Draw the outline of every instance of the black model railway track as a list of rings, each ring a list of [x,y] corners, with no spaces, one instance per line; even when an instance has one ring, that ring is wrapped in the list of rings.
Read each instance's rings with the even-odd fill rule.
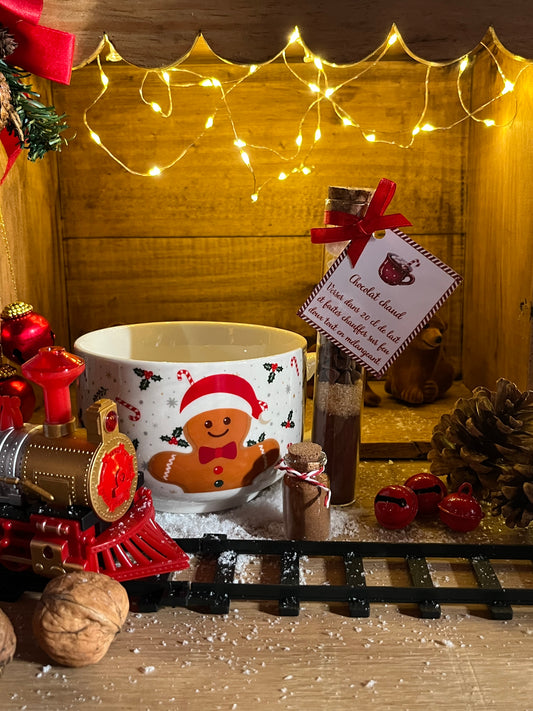
[[[351,617],[369,617],[371,603],[409,604],[418,606],[420,617],[436,619],[441,615],[441,604],[483,605],[494,619],[507,620],[513,617],[513,606],[533,606],[533,589],[529,587],[511,588],[502,586],[493,564],[498,561],[527,563],[532,565],[530,577],[533,581],[533,545],[362,542],[330,541],[321,542],[255,539],[251,540],[229,539],[222,535],[209,535],[199,538],[174,539],[186,552],[209,562],[214,570],[210,581],[172,580],[173,574],[124,582],[136,611],[151,612],[167,606],[203,610],[213,614],[224,614],[230,611],[232,601],[251,600],[275,602],[279,615],[298,616],[301,604],[307,602],[344,603]],[[338,558],[343,563],[345,581],[341,584],[307,584],[300,581],[300,559],[317,558]],[[238,556],[276,557],[279,568],[279,580],[274,583],[251,582],[246,583],[235,581]],[[401,562],[407,570],[411,584],[403,586],[366,584],[365,563],[382,560]],[[470,587],[436,586],[433,581],[430,568],[433,561],[460,562],[470,567],[476,584]],[[40,590],[47,581],[30,573],[13,573],[5,571],[0,574],[0,600],[13,600],[26,590]]]

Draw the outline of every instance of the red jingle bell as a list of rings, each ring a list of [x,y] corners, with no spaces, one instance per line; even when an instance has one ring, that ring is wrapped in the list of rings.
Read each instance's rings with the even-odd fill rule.
[[[14,396],[20,398],[20,409],[24,422],[29,422],[34,412],[36,400],[34,392],[31,384],[19,375],[15,367],[9,364],[0,364],[0,396]]]
[[[3,353],[12,361],[21,364],[28,360],[38,352],[39,348],[53,345],[55,337],[47,320],[42,316],[34,311],[32,306],[23,302],[15,302],[5,307],[1,314],[1,341]]]
[[[464,482],[459,488],[457,492],[448,495],[438,504],[440,520],[453,530],[461,532],[468,532],[473,530],[477,527],[484,516],[484,514],[478,501],[472,495],[472,485],[468,482]]]
[[[404,528],[414,520],[418,510],[418,500],[416,495],[411,488],[401,485],[390,485],[381,489],[376,496],[374,502],[374,509],[376,518],[379,524],[385,528],[391,530]]]
[[[415,493],[418,499],[418,515],[427,516],[436,514],[438,510],[438,504],[448,493],[447,488],[440,478],[428,472],[421,472],[412,476],[405,482],[405,486],[411,488]]]

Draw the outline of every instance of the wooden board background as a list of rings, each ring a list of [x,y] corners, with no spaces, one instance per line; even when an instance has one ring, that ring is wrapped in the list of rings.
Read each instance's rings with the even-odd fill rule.
[[[323,223],[323,202],[330,184],[374,187],[382,176],[396,181],[398,188],[389,210],[405,212],[414,225],[405,232],[461,273],[464,265],[464,235],[463,210],[467,129],[465,122],[451,131],[420,137],[410,149],[367,142],[356,128],[345,129],[331,112],[322,111],[322,137],[308,162],[318,167],[308,176],[298,175],[280,183],[277,176],[284,165],[250,149],[260,181],[273,177],[255,205],[250,199],[253,188],[249,172],[234,147],[230,123],[222,122],[173,168],[157,178],[142,178],[127,173],[94,144],[81,122],[82,113],[101,89],[97,70],[93,65],[76,71],[70,88],[54,87],[54,103],[68,114],[75,138],[59,158],[61,206],[71,341],[83,332],[119,322],[184,319],[249,321],[290,328],[312,338],[313,332],[295,313],[322,273],[322,248],[310,245],[309,230]],[[175,99],[176,119],[162,120],[139,101],[138,87],[144,72],[125,65],[107,65],[110,87],[103,103],[89,113],[92,129],[128,164],[142,170],[161,163],[194,136],[213,108],[213,91],[190,89]],[[258,71],[249,84],[231,95],[232,112],[240,135],[249,143],[268,144],[285,153],[292,152],[300,118],[310,93],[304,85],[287,79],[287,69],[278,63]],[[379,64],[344,99],[362,126],[389,131],[392,138],[406,139],[395,130],[410,131],[423,104],[425,68],[407,60]],[[432,121],[458,115],[453,69],[435,71]],[[451,326],[448,337],[451,354],[460,370],[462,326],[462,294],[456,294],[445,309]],[[193,68],[210,76],[222,71],[218,64],[205,65],[201,56]],[[223,72],[236,71],[224,64]]]
[[[464,340],[464,377],[469,384],[483,384],[493,389],[497,378],[504,377],[515,381],[521,389],[533,389],[533,372],[531,360],[531,324],[533,309],[533,244],[531,238],[533,231],[533,164],[531,157],[533,102],[533,67],[522,65],[518,70],[525,69],[518,80],[512,101],[497,102],[490,109],[490,117],[505,127],[488,129],[482,124],[473,124],[468,157],[469,192],[466,208],[467,222],[467,255],[465,291]],[[474,99],[494,94],[501,90],[503,81],[492,62],[481,60],[475,70]],[[499,51],[497,55],[506,75],[513,81],[517,75],[517,65]]]

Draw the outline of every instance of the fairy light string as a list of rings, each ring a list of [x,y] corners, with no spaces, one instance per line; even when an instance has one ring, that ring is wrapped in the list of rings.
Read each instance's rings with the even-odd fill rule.
[[[139,87],[140,101],[152,109],[157,117],[167,121],[173,116],[176,103],[173,91],[200,87],[215,94],[214,107],[205,117],[197,134],[163,163],[141,170],[133,167],[104,142],[89,120],[90,113],[101,101],[110,88],[110,80],[102,61],[110,63],[123,61],[106,36],[96,59],[101,84],[99,92],[83,113],[83,122],[93,142],[120,166],[132,175],[147,177],[158,176],[172,168],[224,120],[229,123],[233,149],[237,151],[243,166],[250,174],[252,182],[251,201],[257,201],[262,190],[273,180],[286,180],[293,174],[308,175],[314,169],[310,161],[315,146],[322,138],[323,110],[327,105],[346,130],[357,130],[368,143],[393,145],[401,149],[410,148],[420,135],[436,132],[449,131],[467,119],[483,124],[488,128],[506,126],[512,124],[517,108],[516,97],[509,119],[501,125],[483,115],[491,105],[512,93],[521,74],[531,65],[523,62],[513,80],[506,76],[494,51],[484,42],[480,43],[477,55],[467,55],[447,64],[424,63],[410,53],[394,24],[384,43],[361,61],[348,65],[336,65],[317,56],[306,45],[297,27],[292,33],[285,47],[269,61],[262,64],[238,65],[228,61],[211,52],[210,66],[216,61],[222,69],[228,65],[241,75],[230,78],[218,78],[212,68],[208,74],[186,65],[198,43],[205,41],[200,36],[188,53],[169,68],[138,70],[143,72]],[[259,144],[245,139],[230,104],[231,94],[274,62],[281,64],[290,76],[307,89],[307,102],[302,109],[292,149],[279,150],[276,146]],[[389,129],[363,124],[342,98],[343,90],[361,84],[365,78],[390,52],[391,48],[400,49],[411,58],[426,66],[420,90],[421,97],[418,112],[411,126],[394,126]],[[487,56],[501,79],[501,90],[476,108],[469,108],[464,97],[463,83],[467,72],[482,53]],[[456,72],[456,92],[461,115],[442,126],[432,122],[430,116],[433,78],[440,70]],[[281,163],[278,174],[259,183],[255,166],[257,154],[265,151]],[[165,102],[152,100],[147,85],[155,79],[164,89]]]

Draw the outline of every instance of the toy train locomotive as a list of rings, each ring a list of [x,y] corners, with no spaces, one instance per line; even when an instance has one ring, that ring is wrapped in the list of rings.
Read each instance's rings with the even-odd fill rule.
[[[23,375],[43,388],[45,416],[44,425],[24,423],[16,397],[0,396],[0,565],[11,570],[32,570],[49,578],[75,569],[104,573],[118,580],[129,580],[182,569],[188,566],[188,557],[155,521],[155,514],[149,490],[139,484],[135,449],[130,439],[119,431],[117,405],[109,399],[99,400],[89,407],[84,416],[86,429],[78,428],[71,412],[69,386],[84,370],[83,360],[57,346],[43,348],[22,366]]]

